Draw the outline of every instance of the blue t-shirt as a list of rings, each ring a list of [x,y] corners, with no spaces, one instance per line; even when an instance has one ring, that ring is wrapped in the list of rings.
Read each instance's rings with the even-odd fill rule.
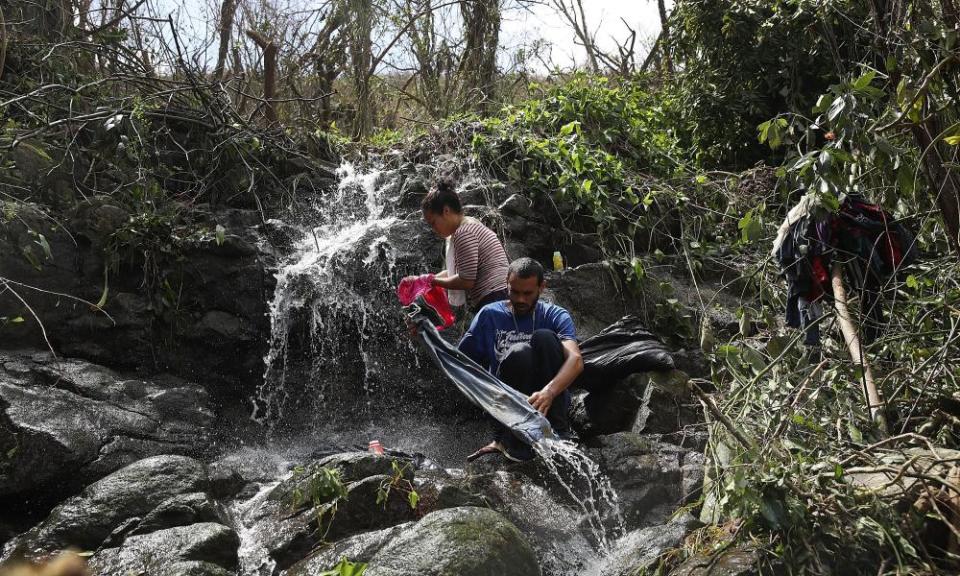
[[[515,318],[509,307],[509,301],[504,300],[486,305],[475,316],[468,330],[459,343],[458,348],[479,364],[487,367],[492,374],[498,374],[499,365],[509,348],[515,344],[530,341],[534,330],[547,329],[556,333],[561,340],[576,340],[574,324],[567,310],[559,306],[539,300],[533,314]]]

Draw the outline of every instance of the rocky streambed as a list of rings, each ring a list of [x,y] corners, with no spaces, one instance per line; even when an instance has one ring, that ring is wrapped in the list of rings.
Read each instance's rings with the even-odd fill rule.
[[[0,361],[0,420],[5,441],[12,441],[0,477],[5,507],[5,559],[36,558],[69,547],[89,552],[93,574],[320,574],[343,558],[369,564],[367,574],[518,574],[629,573],[649,563],[698,524],[689,514],[673,515],[679,507],[696,499],[702,480],[702,441],[696,433],[676,444],[678,430],[651,432],[632,428],[589,438],[584,449],[611,483],[624,524],[605,533],[603,546],[577,498],[589,498],[588,490],[571,494],[542,463],[510,464],[497,458],[464,466],[461,455],[482,438],[473,425],[474,436],[437,460],[423,454],[390,450],[391,446],[428,447],[406,430],[359,428],[329,436],[316,429],[309,437],[249,443],[213,443],[224,434],[201,387],[170,377],[154,381],[132,379],[87,361],[56,359],[41,351],[4,352]],[[664,414],[690,402],[646,377],[635,376],[618,384],[613,398],[637,397],[636,413]],[[389,449],[385,456],[335,445],[351,432],[360,440],[377,432]],[[440,444],[459,424],[425,419],[420,424]],[[324,479],[335,470],[344,492],[334,503],[323,499]],[[43,514],[35,514],[59,495],[75,493]]]
[[[460,398],[404,336],[392,289],[401,276],[442,266],[440,246],[419,219],[418,203],[433,167],[410,165],[368,173],[345,167],[333,196],[285,223],[235,211],[208,217],[224,229],[222,241],[196,244],[178,278],[189,288],[176,317],[159,317],[134,282],[118,283],[105,307],[112,323],[73,302],[45,293],[37,310],[50,318],[45,336],[66,356],[44,351],[41,335],[24,324],[0,343],[0,531],[4,562],[40,557],[70,546],[86,553],[94,575],[320,575],[345,559],[368,564],[365,575],[636,574],[695,529],[707,436],[698,405],[687,393],[686,377],[703,373],[702,356],[675,345],[678,370],[664,374],[636,374],[593,391],[576,391],[572,416],[581,438],[576,462],[540,460],[518,466],[495,457],[467,465],[463,458],[487,440],[483,414]],[[576,267],[549,275],[547,298],[570,309],[582,339],[651,304],[627,293],[592,244],[553,239],[550,225],[523,197],[504,188],[468,181],[462,192],[471,212],[506,234],[509,256],[531,255],[545,260],[559,244]],[[57,267],[52,277],[25,266],[14,256],[30,235],[9,228],[0,238],[0,263],[27,282],[94,298],[101,292],[103,262],[95,248],[122,218],[109,203],[93,201],[73,218],[88,241],[72,242],[59,230],[46,230]],[[365,451],[371,438],[388,447],[385,456]],[[680,287],[671,306],[693,302]],[[692,559],[679,573],[704,574]],[[737,323],[717,311],[713,324]],[[729,574],[750,566],[731,560]],[[660,284],[681,285],[665,276]]]

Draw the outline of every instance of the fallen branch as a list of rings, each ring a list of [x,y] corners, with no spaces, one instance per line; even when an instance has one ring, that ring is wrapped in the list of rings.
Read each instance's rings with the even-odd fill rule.
[[[887,435],[887,425],[883,412],[884,404],[874,381],[872,370],[866,360],[856,326],[852,320],[847,303],[847,298],[842,279],[842,263],[834,262],[831,269],[831,276],[834,301],[840,327],[854,365],[861,368],[865,395],[871,418],[883,435]]]

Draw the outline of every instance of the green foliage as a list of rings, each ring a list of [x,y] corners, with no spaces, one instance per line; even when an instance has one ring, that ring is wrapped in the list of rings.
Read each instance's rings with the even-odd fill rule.
[[[348,497],[347,487],[343,484],[341,471],[337,468],[319,467],[315,469],[307,470],[299,466],[294,469],[294,477],[295,484],[290,496],[290,506],[293,511],[301,510],[305,505],[311,506],[315,513],[315,520],[321,541],[325,538],[336,515],[339,503]]]
[[[848,0],[735,0],[728,2],[709,0],[677,0],[671,16],[671,52],[679,70],[671,81],[670,92],[675,95],[681,119],[678,132],[688,153],[701,165],[744,168],[770,156],[752,136],[754,127],[783,111],[808,109],[836,72],[838,59],[849,60],[859,55],[858,39],[869,38],[869,32],[858,25],[868,16],[865,3]],[[778,141],[783,124],[776,120],[763,129],[772,144]]]
[[[347,492],[343,483],[340,470],[336,468],[320,467],[308,474],[305,482],[297,481],[294,489],[291,494],[291,507],[295,510],[301,508],[304,504],[309,503],[315,507],[337,501],[347,497]],[[294,471],[294,479],[302,478],[307,471],[302,467],[296,467]]]
[[[406,499],[411,508],[416,510],[420,501],[420,496],[410,481],[404,476],[411,464],[405,463],[401,465],[396,459],[391,462],[391,474],[388,478],[383,480],[378,488],[376,503],[385,507],[390,497],[391,491],[397,491],[406,495]]]
[[[680,159],[678,142],[671,126],[675,101],[647,90],[643,81],[614,80],[578,74],[559,86],[539,89],[537,96],[517,105],[504,108],[498,116],[480,120],[471,124],[472,137],[470,143],[473,158],[491,176],[508,181],[549,211],[563,231],[596,233],[608,257],[619,260],[625,269],[635,269],[634,238],[658,197],[670,197],[673,191],[669,186],[645,191],[650,176],[681,177],[686,171]]]
[[[362,576],[365,572],[367,565],[366,563],[356,563],[348,561],[346,557],[343,557],[338,564],[328,571],[321,572],[318,576]]]

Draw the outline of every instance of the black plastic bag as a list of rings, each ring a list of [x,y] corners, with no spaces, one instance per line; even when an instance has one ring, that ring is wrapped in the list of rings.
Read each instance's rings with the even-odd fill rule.
[[[644,328],[639,318],[629,314],[579,345],[584,362],[584,370],[575,384],[582,387],[589,388],[617,381],[636,372],[663,371],[675,368],[675,363],[667,347],[660,341],[658,337]]]

